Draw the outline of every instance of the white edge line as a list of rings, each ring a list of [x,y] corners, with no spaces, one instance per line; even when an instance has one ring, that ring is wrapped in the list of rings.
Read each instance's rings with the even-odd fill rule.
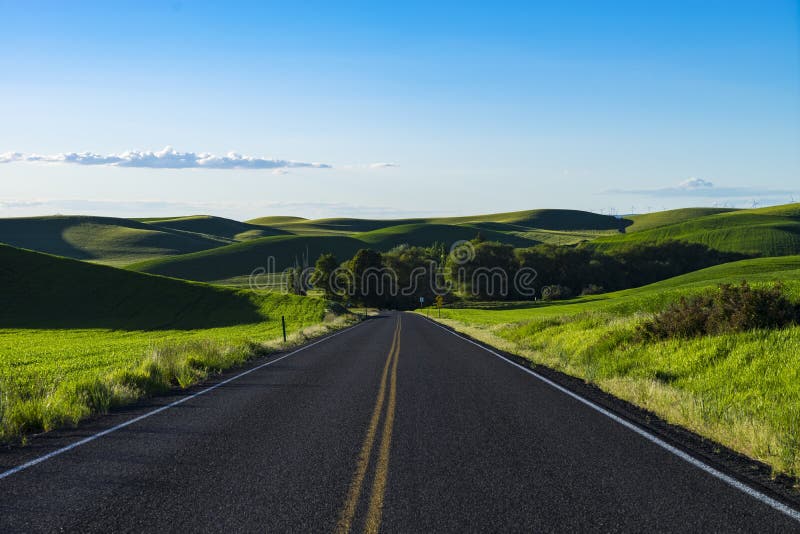
[[[291,352],[270,361],[266,362],[235,375],[191,395],[180,399],[107,429],[24,463],[7,471],[0,473],[0,480],[20,472],[59,455],[86,444],[157,414],[172,408],[197,397],[205,394],[219,387],[265,367],[273,364],[343,333],[349,331],[363,323],[362,322],[326,336],[312,343],[303,346]]]
[[[773,498],[766,495],[705,463],[630,422],[534,371],[494,351],[483,345],[465,337],[454,331],[426,317],[429,322],[451,334],[496,356],[505,362],[522,370],[616,422],[694,466],[763,503],[795,520],[800,522],[800,511],[788,506]]]

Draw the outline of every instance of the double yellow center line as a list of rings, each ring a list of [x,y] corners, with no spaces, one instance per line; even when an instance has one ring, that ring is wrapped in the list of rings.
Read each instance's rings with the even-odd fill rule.
[[[372,454],[382,411],[386,399],[387,381],[389,390],[388,399],[378,456],[365,523],[365,532],[375,533],[379,530],[388,475],[388,467],[396,403],[397,368],[400,350],[400,342],[402,326],[400,317],[398,317],[393,336],[392,344],[383,368],[379,390],[365,438],[359,454],[355,472],[349,487],[348,493],[335,530],[337,534],[342,534],[350,532]]]

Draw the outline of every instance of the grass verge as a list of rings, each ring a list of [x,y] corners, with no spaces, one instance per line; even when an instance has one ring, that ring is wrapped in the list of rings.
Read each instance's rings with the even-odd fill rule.
[[[290,334],[284,343],[277,324],[267,323],[187,331],[124,331],[89,329],[40,330],[0,329],[0,442],[24,440],[27,435],[76,424],[87,417],[175,388],[186,388],[224,370],[244,364],[252,358],[290,349],[334,330],[348,326],[356,321],[355,315],[328,317],[322,322],[303,321],[288,325]]]

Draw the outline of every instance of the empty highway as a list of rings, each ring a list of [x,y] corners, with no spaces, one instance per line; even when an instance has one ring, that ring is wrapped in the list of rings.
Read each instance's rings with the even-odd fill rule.
[[[142,406],[96,419],[77,429],[34,439],[29,446],[0,452],[0,532],[185,532],[189,531],[232,532],[561,532],[565,531],[800,532],[798,517],[734,486],[567,393],[474,344],[414,314],[387,313],[292,353],[256,362],[245,375],[241,370],[185,393],[154,399]]]

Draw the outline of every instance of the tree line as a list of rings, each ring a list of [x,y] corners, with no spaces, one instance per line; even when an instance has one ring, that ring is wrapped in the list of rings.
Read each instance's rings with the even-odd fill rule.
[[[341,262],[332,254],[321,254],[308,281],[310,286],[321,291],[327,299],[347,304],[404,309],[420,307],[420,299],[431,304],[440,293],[448,303],[457,300],[513,300],[560,299],[619,290],[644,285],[714,265],[746,258],[743,254],[721,252],[700,244],[671,241],[654,244],[633,244],[625,248],[608,252],[600,251],[589,243],[572,246],[558,246],[542,244],[527,248],[515,248],[507,244],[483,240],[479,235],[467,244],[468,254],[460,256],[451,252],[441,243],[425,246],[399,245],[386,253],[362,248],[351,258]],[[526,274],[524,287],[518,283]],[[296,279],[298,273],[290,274],[290,278]]]

